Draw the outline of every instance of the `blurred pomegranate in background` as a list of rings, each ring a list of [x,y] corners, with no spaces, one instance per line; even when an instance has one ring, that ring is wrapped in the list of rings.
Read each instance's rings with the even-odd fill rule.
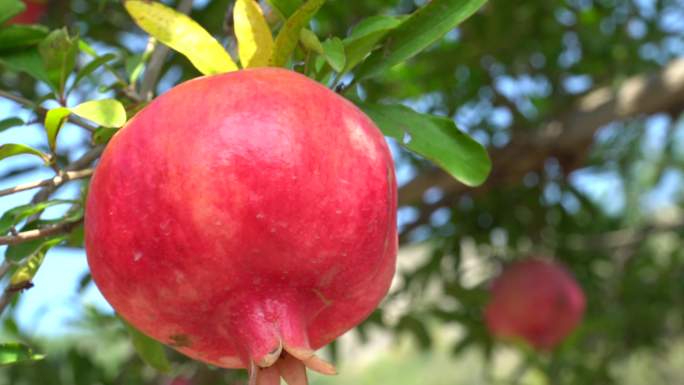
[[[570,274],[560,265],[547,259],[532,258],[516,262],[507,267],[502,274],[495,279],[491,288],[491,298],[485,310],[485,316],[488,329],[495,336],[503,339],[522,340],[539,350],[551,350],[573,331],[581,320],[585,307],[585,298],[582,289]]]
[[[24,11],[8,21],[7,24],[34,24],[39,22],[47,12],[47,0],[23,0],[24,4],[26,5],[26,9]]]

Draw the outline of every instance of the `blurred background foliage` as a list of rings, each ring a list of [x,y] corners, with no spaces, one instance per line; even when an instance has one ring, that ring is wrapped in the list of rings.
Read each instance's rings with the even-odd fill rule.
[[[374,102],[399,102],[421,111],[450,117],[489,149],[495,167],[487,183],[478,189],[464,188],[427,162],[394,146],[400,184],[401,267],[387,300],[361,327],[327,349],[343,373],[335,378],[313,377],[313,384],[588,384],[684,383],[684,175],[681,170],[684,160],[684,64],[684,2],[680,0],[533,0],[522,2],[490,0],[479,12],[420,55],[382,74],[343,90],[348,96]],[[91,305],[76,312],[68,331],[57,335],[33,333],[16,321],[16,303],[2,316],[2,340],[21,341],[46,354],[45,360],[0,368],[0,384],[73,384],[80,385],[109,384],[210,385],[241,383],[245,374],[208,368],[169,351],[173,372],[162,375],[136,357],[125,329],[109,311]],[[589,306],[582,326],[555,351],[539,355],[522,346],[494,342],[483,327],[482,310],[487,298],[488,281],[509,261],[531,255],[552,256],[569,267],[586,292]],[[112,0],[51,0],[43,23],[51,28],[66,26],[102,53],[110,52],[117,56],[109,65],[113,70],[128,74],[146,47],[147,37],[132,22],[119,2]],[[370,15],[404,15],[425,4],[425,0],[328,1],[311,24],[319,37],[346,36],[352,26]],[[190,15],[232,50],[235,46],[226,16],[232,0],[195,1]],[[136,106],[107,70],[98,69],[70,96],[78,102],[113,93],[134,111]],[[171,54],[162,68],[157,94],[199,74],[184,57]],[[0,87],[36,101],[47,91],[33,79],[0,67]],[[0,170],[3,188],[16,184],[16,175],[37,169],[40,165],[11,162]],[[83,135],[58,153],[67,164],[92,144]],[[79,294],[93,284],[84,275]],[[82,250],[71,250],[75,258],[85,258]],[[50,285],[38,276],[35,285]]]

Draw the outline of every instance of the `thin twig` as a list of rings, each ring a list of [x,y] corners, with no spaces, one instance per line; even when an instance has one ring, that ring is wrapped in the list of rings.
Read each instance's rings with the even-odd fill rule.
[[[0,190],[0,196],[10,195],[11,194],[40,187],[48,186],[57,187],[69,181],[88,177],[93,174],[94,169],[91,168],[82,170],[65,172],[50,179],[48,179],[26,183]]]
[[[166,46],[157,42],[144,73],[139,94],[146,100],[151,100],[154,95],[154,89],[160,76],[162,67],[170,49]],[[193,0],[181,0],[178,5],[177,10],[182,13],[188,14],[192,8]]]
[[[33,110],[37,113],[42,116],[46,115],[48,110],[32,101],[22,97],[0,89],[0,97],[6,98]],[[86,120],[72,114],[68,116],[68,121],[89,131],[94,131],[98,128],[90,124]]]
[[[98,158],[104,149],[104,146],[97,146],[92,148],[80,158],[66,166],[64,171],[67,172],[80,170],[90,166],[90,164]],[[47,200],[50,196],[59,186],[55,185],[47,185],[41,189],[38,193],[35,194],[31,201],[33,204]],[[26,222],[30,222],[38,218],[42,212],[39,212],[28,218]]]
[[[11,302],[17,293],[18,292],[14,291],[5,290],[0,298],[0,315],[3,313],[6,308]]]
[[[0,265],[0,279],[1,279],[8,273],[11,268],[12,264],[6,259]]]
[[[15,235],[5,236],[0,236],[0,245],[13,245],[58,234],[64,234],[69,232],[83,222],[83,219],[73,222],[63,222],[56,224],[47,226],[37,229],[29,230],[21,232]]]

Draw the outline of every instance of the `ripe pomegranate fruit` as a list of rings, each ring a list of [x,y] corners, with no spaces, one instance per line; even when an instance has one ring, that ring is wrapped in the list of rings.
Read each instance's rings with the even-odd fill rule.
[[[520,339],[540,350],[550,350],[572,332],[581,320],[585,307],[585,299],[582,289],[567,271],[561,266],[549,260],[536,258],[530,258],[512,264],[492,283],[490,300],[485,310],[486,325],[492,334],[503,339]]]
[[[23,0],[26,8],[23,12],[17,15],[11,19],[7,21],[7,25],[14,24],[34,24],[39,22],[45,14],[47,10],[47,0]]]
[[[95,283],[117,312],[143,332],[189,356],[220,367],[250,369],[250,384],[277,385],[281,376],[291,385],[307,384],[305,367],[330,375],[335,367],[314,355],[315,351],[365,319],[387,293],[394,271],[397,248],[396,217],[397,194],[392,158],[382,135],[370,119],[348,101],[306,77],[284,69],[260,68],[195,79],[177,86],[153,101],[116,134],[105,150],[91,182],[85,217],[87,256]]]

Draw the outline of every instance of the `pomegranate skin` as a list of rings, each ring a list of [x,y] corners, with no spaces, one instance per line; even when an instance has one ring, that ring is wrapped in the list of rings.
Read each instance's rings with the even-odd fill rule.
[[[397,247],[396,217],[397,193],[392,159],[384,138],[373,122],[349,101],[306,77],[285,69],[260,68],[195,79],[184,83],[163,94],[136,115],[109,143],[92,178],[85,214],[85,245],[93,279],[107,300],[120,315],[143,332],[193,358],[224,368],[270,368],[280,358],[287,368],[279,370],[289,383],[303,383],[288,366],[292,357],[321,372],[332,373],[334,369],[312,353],[367,318],[387,292],[394,272]],[[266,377],[250,383],[275,383],[268,371]]]
[[[492,284],[490,300],[485,309],[485,315],[487,327],[493,335],[503,339],[517,339],[525,341],[538,350],[551,350],[573,331],[581,320],[585,309],[585,297],[581,288],[570,274],[561,266],[549,260],[533,258],[512,263]]]
[[[7,21],[7,25],[16,24],[34,24],[39,22],[45,14],[47,10],[46,0],[23,0],[26,8],[23,12],[17,15],[11,19]]]

